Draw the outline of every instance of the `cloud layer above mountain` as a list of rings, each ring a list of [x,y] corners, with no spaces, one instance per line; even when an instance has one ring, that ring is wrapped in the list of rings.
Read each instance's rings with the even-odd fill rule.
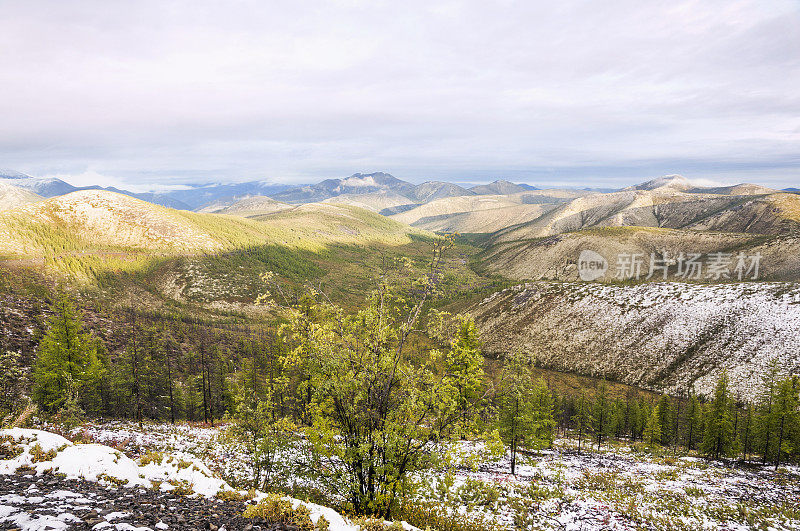
[[[505,178],[541,183],[620,185],[667,173],[727,181],[750,180],[772,185],[796,185],[800,143],[800,7],[793,1],[551,2],[364,2],[344,0],[320,2],[169,2],[35,1],[2,3],[0,22],[0,165],[39,175],[97,173],[135,184],[257,178],[296,182],[382,169],[409,180],[439,179],[477,181]]]

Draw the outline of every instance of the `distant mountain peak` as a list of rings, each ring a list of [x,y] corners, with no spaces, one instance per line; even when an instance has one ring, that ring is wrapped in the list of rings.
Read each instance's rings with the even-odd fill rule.
[[[623,189],[624,190],[641,190],[648,191],[666,188],[673,189],[677,191],[687,190],[694,187],[693,185],[689,180],[682,176],[677,174],[669,174],[646,182],[638,185]]]
[[[0,178],[7,179],[30,179],[33,178],[29,175],[13,170],[0,168]]]
[[[508,181],[507,180],[499,179],[487,185],[479,185],[471,187],[469,190],[478,195],[509,195],[526,191],[536,190],[535,187],[525,184],[519,184]]]

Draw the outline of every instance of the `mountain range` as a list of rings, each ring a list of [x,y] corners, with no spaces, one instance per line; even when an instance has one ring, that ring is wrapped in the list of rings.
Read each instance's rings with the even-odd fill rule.
[[[450,284],[475,295],[499,278],[504,285],[519,284],[479,300],[467,298],[457,304],[475,316],[490,356],[523,349],[535,352],[540,363],[553,369],[614,378],[635,385],[679,393],[690,386],[707,393],[722,366],[745,382],[775,356],[797,361],[784,338],[800,332],[798,314],[784,296],[800,297],[795,284],[800,280],[800,194],[749,184],[703,188],[680,176],[668,175],[615,191],[544,189],[502,181],[468,188],[452,183],[433,181],[415,185],[385,173],[359,174],[296,188],[261,182],[196,186],[152,196],[96,186],[80,189],[57,179],[40,179],[8,171],[0,181],[0,261],[7,272],[20,271],[15,281],[27,283],[33,269],[91,283],[117,278],[118,296],[138,301],[145,297],[154,305],[197,304],[209,311],[252,311],[253,294],[263,289],[260,275],[269,270],[298,280],[323,277],[340,298],[354,297],[386,262],[384,251],[424,261],[434,231],[463,234],[447,272]],[[615,277],[615,258],[622,254],[663,257],[680,253],[761,256],[758,282],[739,283],[730,275],[719,282],[680,279],[673,266],[667,277],[632,283]],[[608,275],[598,284],[578,282],[577,259],[588,248],[609,262]],[[156,204],[157,200],[185,206],[178,210]],[[638,361],[619,369],[634,352]],[[736,384],[743,394],[751,391],[743,384]],[[785,316],[788,307],[793,313],[789,324]]]
[[[107,190],[138,198],[155,204],[183,210],[200,210],[215,202],[254,196],[267,196],[278,201],[293,204],[316,202],[337,197],[351,198],[371,194],[392,195],[395,203],[410,204],[420,204],[446,197],[491,194],[509,194],[536,189],[530,185],[516,184],[501,180],[489,184],[465,188],[457,184],[439,181],[430,181],[416,185],[382,172],[366,174],[358,173],[339,179],[327,179],[317,184],[301,185],[276,184],[268,181],[253,181],[237,183],[188,184],[179,189],[160,192],[133,192],[128,190],[97,185],[78,187],[57,178],[41,178],[10,170],[0,170],[0,181],[32,192],[46,198],[54,197],[81,190]]]

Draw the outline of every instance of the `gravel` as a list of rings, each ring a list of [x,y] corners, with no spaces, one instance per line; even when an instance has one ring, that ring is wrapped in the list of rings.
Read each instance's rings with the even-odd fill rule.
[[[95,482],[67,479],[49,474],[37,476],[30,472],[0,476],[0,508],[11,513],[4,517],[0,512],[0,529],[64,529],[85,530],[94,529],[149,530],[178,529],[293,531],[298,528],[285,524],[264,522],[240,517],[246,503],[177,495],[172,493],[138,488],[106,487]]]

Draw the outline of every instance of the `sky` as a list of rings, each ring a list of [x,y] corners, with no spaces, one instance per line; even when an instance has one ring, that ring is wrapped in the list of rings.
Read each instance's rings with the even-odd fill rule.
[[[72,1],[0,0],[0,166],[39,176],[58,176],[76,185],[99,184],[141,189],[179,186],[186,183],[264,180],[282,183],[305,183],[362,172],[384,171],[413,182],[437,179],[468,183],[503,179],[534,184],[615,187],[675,173],[708,183],[756,182],[774,187],[800,186],[800,2],[796,1],[508,1],[445,2],[328,0],[324,1]]]

